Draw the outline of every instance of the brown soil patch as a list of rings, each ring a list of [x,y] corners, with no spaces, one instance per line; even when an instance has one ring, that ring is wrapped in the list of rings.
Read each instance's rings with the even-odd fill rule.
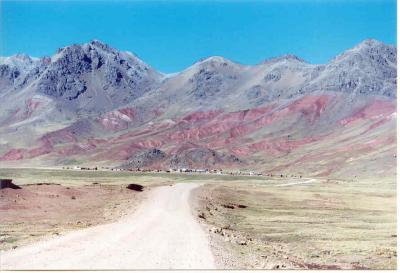
[[[43,184],[25,185],[20,189],[14,189],[6,188],[0,190],[0,216],[1,222],[0,245],[0,249],[7,249],[16,247],[39,239],[52,234],[58,235],[66,231],[90,226],[113,221],[122,216],[133,212],[138,203],[143,199],[146,193],[129,190],[123,185],[103,185],[99,184],[93,185],[74,187],[68,187],[56,184]]]

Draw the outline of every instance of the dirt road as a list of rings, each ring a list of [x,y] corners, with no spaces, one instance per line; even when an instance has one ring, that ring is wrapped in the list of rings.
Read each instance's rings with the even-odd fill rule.
[[[295,182],[287,183],[276,185],[274,186],[277,187],[286,187],[296,185],[304,184],[308,184],[313,183],[317,181],[316,179],[309,179],[305,181],[299,181]]]
[[[10,251],[2,252],[0,256],[0,269],[6,269],[211,269],[215,268],[214,261],[208,242],[207,236],[200,227],[191,211],[189,200],[191,190],[199,185],[193,184],[179,184],[172,186],[165,186],[154,189],[135,213],[126,217],[115,223],[75,231],[59,237]]]

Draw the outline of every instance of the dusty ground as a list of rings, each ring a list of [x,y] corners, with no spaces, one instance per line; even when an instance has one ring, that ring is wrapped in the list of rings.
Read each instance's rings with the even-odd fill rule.
[[[136,207],[146,196],[149,189],[147,186],[142,193],[126,189],[126,185],[100,185],[100,184],[81,186],[66,186],[53,184],[45,185],[22,185],[22,189],[0,189],[0,216],[1,222],[0,227],[0,249],[7,249],[19,247],[38,240],[50,235],[57,236],[68,231],[114,221],[122,216],[133,212]]]
[[[164,258],[154,268],[200,268],[255,269],[267,268],[284,269],[300,268],[305,269],[395,269],[397,256],[396,241],[396,179],[389,178],[361,181],[351,180],[278,178],[163,174],[134,174],[126,172],[101,172],[22,169],[0,169],[0,178],[11,177],[24,188],[20,190],[0,190],[1,248],[24,253],[25,245],[41,244],[55,240],[51,245],[57,249],[57,242],[66,243],[78,252],[80,245],[62,236],[72,231],[80,236],[91,238],[100,245],[100,237],[107,238],[107,247],[122,244],[121,250],[135,251],[135,244]],[[152,195],[155,186],[175,184],[191,184],[187,190],[160,193]],[[190,252],[197,249],[200,244],[206,260],[184,265],[185,260],[194,261]],[[137,183],[145,186],[145,192],[135,192],[125,189],[128,183]],[[212,264],[204,238],[204,233],[208,233],[214,260]],[[139,226],[135,220],[123,222],[124,217],[129,217],[138,213],[144,224]],[[150,264],[142,262],[152,257],[135,255],[142,268],[151,268]],[[89,258],[101,253],[86,253],[82,261],[94,269],[94,265],[87,262]],[[205,229],[202,234],[193,223],[193,214]],[[131,227],[144,229],[145,235],[131,232]],[[103,223],[115,224],[111,230],[102,230]],[[189,215],[188,199],[193,201],[192,214]],[[61,183],[61,185],[25,185],[43,183]],[[82,239],[86,246],[91,246],[90,240]],[[112,251],[126,257],[117,248]],[[187,258],[177,259],[183,252]],[[86,232],[95,229],[92,237]],[[97,262],[98,268],[107,265]],[[145,237],[148,245],[139,239]],[[204,183],[200,188],[194,186],[199,183]],[[121,260],[121,268],[127,268]],[[69,268],[64,263],[59,266]],[[122,236],[115,239],[117,233]],[[161,253],[168,253],[167,258]],[[146,215],[148,209],[151,213]]]
[[[394,180],[370,182],[352,182],[303,179],[290,181],[266,181],[262,183],[215,183],[206,185],[197,190],[199,219],[211,236],[212,247],[218,268],[243,269],[365,269],[395,269],[397,257],[396,240],[396,186]]]
[[[5,189],[0,190],[0,250],[19,247],[42,239],[49,236],[57,236],[68,231],[114,221],[124,215],[131,213],[135,208],[146,196],[148,191],[154,187],[180,182],[185,183],[189,182],[214,181],[221,178],[221,181],[243,179],[239,177],[218,177],[214,176],[147,173],[118,172],[106,171],[82,171],[47,169],[11,168],[0,168],[0,178],[9,178],[23,188],[19,190]],[[145,186],[144,192],[139,193],[125,189],[128,183],[137,183]]]
[[[172,269],[214,269],[214,259],[208,243],[207,235],[201,228],[192,212],[190,204],[190,191],[200,185],[192,183],[181,184],[159,187],[149,192],[148,198],[138,207],[137,211],[122,218],[117,222],[88,228],[72,232],[54,239],[46,240],[24,247],[2,253],[0,267],[4,269]]]

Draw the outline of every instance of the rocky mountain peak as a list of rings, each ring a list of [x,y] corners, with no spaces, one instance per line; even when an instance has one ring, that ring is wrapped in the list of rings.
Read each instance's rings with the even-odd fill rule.
[[[36,66],[40,63],[40,59],[31,57],[29,55],[25,54],[18,54],[8,57],[0,57],[0,65],[6,65],[18,68],[22,70],[28,70]]]
[[[96,47],[94,48],[100,49],[107,52],[113,52],[117,51],[115,49],[111,47],[107,44],[101,41],[97,40],[93,40],[88,43],[84,45],[90,47]]]
[[[92,107],[89,107],[100,111],[114,107],[117,104],[125,104],[147,92],[157,83],[161,80],[162,75],[153,69],[131,53],[121,52],[98,40],[94,40],[81,45],[77,44],[60,49],[57,54],[53,57],[51,63],[48,68],[41,76],[37,86],[40,93],[66,101],[73,101],[82,105],[77,108],[87,107],[87,100],[91,101]],[[92,98],[96,96],[96,101]]]
[[[14,55],[10,57],[10,59],[14,59],[13,60],[22,62],[31,63],[35,60],[37,60],[37,58],[33,58],[28,55],[24,53],[21,53]]]
[[[363,41],[354,47],[337,56],[332,62],[350,61],[351,62],[361,62],[365,61],[369,62],[374,65],[395,65],[397,56],[397,50],[395,46],[385,44],[379,41],[372,39],[368,39]]]
[[[223,69],[227,69],[230,67],[241,67],[241,65],[223,57],[219,56],[210,56],[212,57],[204,58],[202,59],[197,62],[191,67],[188,69],[213,69],[211,70],[218,69],[216,70]]]
[[[0,57],[0,88],[0,92],[6,90],[10,88],[20,88],[26,85],[30,80],[35,78],[46,68],[49,63],[45,58],[33,58],[26,54],[18,54],[8,57]]]
[[[121,53],[117,50],[102,42],[97,40],[93,40],[89,42],[82,44],[76,44],[59,49],[57,53],[53,58],[53,61],[56,62],[60,60],[66,60],[70,62],[83,62],[89,64],[93,62],[99,61],[98,59],[108,60],[113,61],[118,61]]]
[[[373,48],[389,46],[382,42],[375,39],[366,39],[364,40],[354,47],[355,48],[360,48],[358,49],[365,48]]]
[[[303,59],[295,55],[291,54],[287,54],[281,56],[268,59],[263,62],[265,64],[277,63],[282,62],[290,62],[301,63],[305,63],[307,62]]]
[[[233,63],[233,62],[221,56],[211,56],[209,57],[200,59],[197,63],[200,64],[218,64],[229,63]]]
[[[303,89],[320,90],[341,92],[364,95],[379,95],[392,98],[396,97],[396,79],[397,73],[396,60],[397,56],[396,47],[388,45],[373,39],[368,39],[339,55],[326,65],[322,71],[318,71],[314,80]]]
[[[228,89],[228,87],[235,82],[239,78],[239,74],[243,72],[244,67],[220,56],[213,56],[199,61],[175,77],[178,79],[183,78],[188,85],[185,88],[194,100],[204,101],[208,98],[218,96]]]

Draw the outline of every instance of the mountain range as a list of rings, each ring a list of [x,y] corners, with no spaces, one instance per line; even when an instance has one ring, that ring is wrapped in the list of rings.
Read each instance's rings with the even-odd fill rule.
[[[259,171],[263,173],[314,176],[349,177],[394,176],[396,171],[396,132],[397,48],[369,38],[339,55],[326,64],[311,64],[292,54],[266,60],[256,65],[244,65],[216,56],[201,60],[179,73],[164,74],[155,70],[130,52],[122,52],[96,40],[85,44],[68,46],[60,49],[51,57],[35,58],[22,54],[0,58],[0,166],[65,166],[69,165],[120,166],[138,168],[202,168]]]

